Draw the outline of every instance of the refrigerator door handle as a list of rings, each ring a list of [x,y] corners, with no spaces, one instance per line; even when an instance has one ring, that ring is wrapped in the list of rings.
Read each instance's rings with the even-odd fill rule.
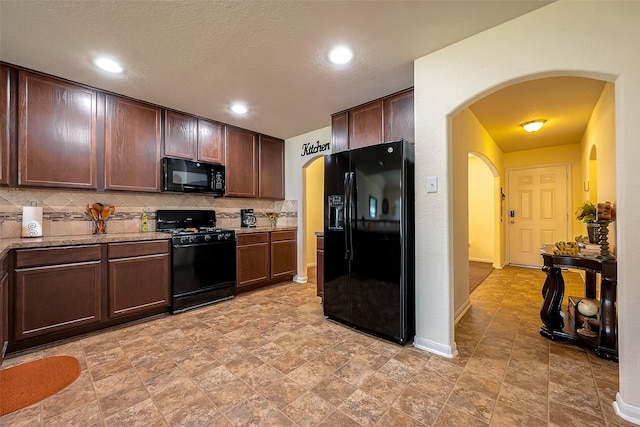
[[[344,225],[343,229],[344,237],[344,259],[349,259],[350,254],[349,251],[349,239],[348,228],[351,226],[348,219],[350,216],[349,200],[350,196],[349,173],[345,171],[344,176],[344,180],[343,184],[344,194],[343,202],[344,206],[343,210],[344,214]]]
[[[351,223],[351,219],[353,216],[353,205],[354,183],[354,172],[351,171],[349,179],[349,222],[349,260],[353,260],[354,255],[353,240],[353,236]]]

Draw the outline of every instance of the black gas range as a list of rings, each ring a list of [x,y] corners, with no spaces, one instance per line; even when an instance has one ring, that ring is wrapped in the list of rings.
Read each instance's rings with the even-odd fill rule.
[[[216,228],[216,215],[214,210],[157,210],[156,230],[160,232],[169,232],[172,236],[172,281],[171,294],[172,302],[170,310],[172,314],[233,298],[236,292],[236,237],[235,230]]]

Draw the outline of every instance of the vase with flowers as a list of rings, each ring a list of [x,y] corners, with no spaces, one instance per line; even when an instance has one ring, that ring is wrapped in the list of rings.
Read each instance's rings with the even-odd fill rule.
[[[272,227],[276,227],[278,218],[278,213],[269,213],[268,216],[269,221]]]
[[[575,211],[576,219],[581,220],[586,224],[589,243],[598,243],[598,225],[596,221],[596,207],[591,201],[586,201]]]

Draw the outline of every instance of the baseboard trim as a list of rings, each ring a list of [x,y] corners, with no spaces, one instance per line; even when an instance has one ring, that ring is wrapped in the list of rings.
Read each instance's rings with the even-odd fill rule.
[[[446,346],[424,338],[414,337],[413,346],[419,349],[427,351],[447,358],[451,358],[455,357],[458,353],[455,343],[451,346]]]
[[[454,325],[458,323],[459,321],[466,313],[471,307],[471,304],[470,299],[467,299],[463,305],[456,311],[454,321]]]
[[[616,393],[616,401],[612,403],[616,414],[627,421],[636,424],[640,424],[640,407],[633,406],[628,404],[624,403],[620,395],[620,393]]]
[[[469,261],[474,262],[490,263],[493,264],[493,259],[489,259],[473,258],[469,258]]]
[[[294,282],[299,283],[306,283],[308,282],[308,278],[307,276],[303,276],[295,275],[293,279]]]

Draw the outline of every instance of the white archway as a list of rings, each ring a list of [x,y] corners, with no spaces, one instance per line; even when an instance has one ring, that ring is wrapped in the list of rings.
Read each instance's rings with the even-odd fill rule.
[[[534,78],[563,75],[575,75],[615,82],[616,171],[617,185],[616,196],[619,212],[634,212],[640,209],[640,192],[635,175],[635,166],[640,160],[640,148],[634,141],[640,130],[640,60],[634,50],[640,39],[636,17],[640,15],[640,2],[554,2],[542,8],[421,58],[415,62],[414,75],[416,126],[416,182],[426,182],[427,176],[439,176],[442,184],[440,193],[427,193],[420,185],[416,186],[416,210],[422,214],[416,218],[416,329],[415,346],[450,356],[457,354],[453,334],[453,269],[456,257],[454,250],[456,236],[453,218],[453,169],[456,161],[452,139],[452,118],[472,102],[495,90],[517,82]],[[632,327],[640,321],[640,314],[633,308],[640,303],[640,289],[631,285],[640,277],[640,266],[634,259],[640,251],[640,226],[628,216],[619,215],[617,227],[626,231],[618,238],[618,303],[619,309],[620,391],[616,401],[619,414],[640,423],[640,360],[633,355],[640,353],[640,339],[633,334]],[[534,56],[529,55],[521,47],[531,45],[533,40],[540,48]]]

